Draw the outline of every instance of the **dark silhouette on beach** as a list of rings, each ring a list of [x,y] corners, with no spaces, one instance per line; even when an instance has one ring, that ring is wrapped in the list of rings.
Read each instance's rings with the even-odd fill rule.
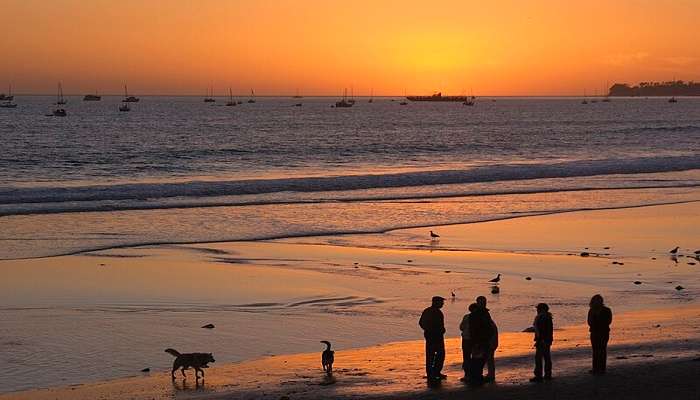
[[[484,378],[485,382],[495,382],[495,352],[498,347],[498,328],[490,314],[489,310],[487,307],[487,299],[483,296],[478,296],[476,300],[477,305],[483,309],[488,317],[490,326],[490,334],[485,361],[487,368],[487,374]],[[500,281],[500,273],[498,278]]]
[[[587,320],[590,328],[590,337],[592,349],[592,369],[590,372],[595,375],[601,375],[606,373],[607,346],[609,339],[610,326],[612,321],[612,313],[611,309],[605,306],[603,297],[597,293],[591,298],[589,311]]]
[[[493,327],[494,325],[488,310],[485,306],[485,302],[481,301],[477,298],[477,305],[469,316],[469,335],[471,343],[471,360],[469,368],[469,385],[478,386],[484,384],[484,377],[482,374],[484,366],[492,351],[495,332]]]
[[[334,352],[331,348],[331,343],[328,341],[321,341],[321,343],[326,344],[326,349],[322,353],[322,366],[325,373],[329,376],[331,376],[333,367],[334,359]]]
[[[429,382],[434,381],[438,381],[447,377],[441,373],[443,367],[445,356],[445,349],[444,336],[445,332],[444,321],[444,316],[441,310],[444,304],[444,298],[439,296],[433,296],[431,306],[425,309],[422,314],[419,321],[419,325],[423,330],[426,343],[426,376]]]
[[[534,338],[536,351],[535,356],[535,362],[534,377],[529,381],[534,382],[540,382],[544,380],[550,380],[552,377],[552,371],[551,348],[553,341],[553,320],[552,315],[549,311],[549,306],[545,303],[539,303],[536,308],[537,314],[533,323],[535,334]]]
[[[462,368],[464,372],[464,377],[459,380],[465,383],[469,381],[472,349],[472,343],[470,335],[469,324],[470,313],[477,309],[478,307],[477,303],[472,303],[468,308],[469,313],[464,315],[459,327],[461,331],[462,343],[461,341],[462,347],[463,359]]]

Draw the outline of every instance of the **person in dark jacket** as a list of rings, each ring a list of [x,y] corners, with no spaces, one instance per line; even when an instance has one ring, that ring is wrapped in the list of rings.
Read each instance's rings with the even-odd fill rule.
[[[592,349],[592,368],[591,373],[597,375],[606,374],[607,345],[609,340],[610,326],[612,322],[612,313],[611,309],[605,306],[603,297],[597,294],[592,297],[590,304],[587,321],[590,329],[590,337]]]
[[[469,369],[469,384],[476,386],[483,384],[484,378],[482,374],[484,365],[486,361],[492,345],[491,345],[494,332],[492,322],[487,309],[478,305],[469,315],[469,332],[472,348],[471,361]]]
[[[535,362],[534,377],[529,381],[534,382],[540,382],[544,380],[551,380],[552,375],[551,346],[553,342],[553,322],[552,315],[549,311],[549,306],[545,303],[539,303],[536,308],[537,314],[534,320],[533,325],[535,332],[534,338],[536,351],[535,356]],[[544,368],[544,377],[543,374],[543,366]]]
[[[469,313],[465,314],[460,325],[461,334],[462,338],[462,343],[463,361],[462,368],[464,372],[464,377],[459,380],[463,382],[468,382],[469,378],[469,373],[471,361],[472,346],[472,342],[470,336],[469,325],[469,321],[470,313],[472,312],[479,306],[475,303],[473,303],[468,307]]]
[[[487,300],[485,296],[480,296],[476,298],[476,304],[484,309],[491,325],[491,335],[486,355],[485,363],[487,367],[487,374],[484,378],[484,382],[495,382],[495,352],[498,347],[498,328],[487,307]]]
[[[445,352],[444,335],[445,331],[443,314],[440,309],[443,307],[445,298],[435,295],[432,299],[432,305],[424,310],[420,318],[419,325],[423,330],[426,343],[426,378],[430,381],[445,379],[447,376],[441,373],[443,367],[445,356]]]

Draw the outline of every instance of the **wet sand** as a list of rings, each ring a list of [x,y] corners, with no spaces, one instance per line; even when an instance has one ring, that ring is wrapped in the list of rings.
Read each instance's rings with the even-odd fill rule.
[[[654,399],[663,397],[677,399],[697,399],[700,391],[700,307],[680,308],[632,312],[615,316],[609,349],[608,374],[602,377],[591,377],[587,372],[590,366],[590,351],[586,326],[580,325],[557,329],[553,349],[554,381],[534,385],[526,381],[531,375],[533,353],[531,333],[502,333],[497,356],[497,382],[477,389],[467,387],[459,382],[461,357],[459,339],[452,338],[447,341],[446,373],[449,377],[440,388],[427,388],[423,379],[423,341],[398,342],[360,349],[337,351],[334,377],[326,378],[321,370],[319,353],[278,356],[234,364],[216,365],[206,370],[206,380],[196,385],[190,370],[186,381],[179,377],[172,383],[168,372],[158,371],[144,376],[69,387],[13,393],[0,396],[2,400],[34,399],[80,400],[95,399],[286,399],[397,399],[408,398],[457,399],[465,396],[482,399],[533,398],[581,399],[596,398]]]
[[[0,392],[92,382],[132,375],[145,367],[161,372],[173,361],[162,349],[172,347],[184,352],[213,352],[220,365],[275,355],[314,352],[322,348],[318,341],[330,338],[340,355],[350,349],[422,338],[416,320],[432,295],[456,296],[444,309],[449,337],[457,337],[459,319],[477,295],[486,295],[500,331],[515,336],[532,322],[534,305],[543,300],[549,303],[559,326],[581,324],[591,294],[602,293],[616,313],[676,309],[697,306],[700,292],[700,262],[691,256],[700,246],[700,202],[629,209],[578,212],[475,224],[392,231],[381,235],[352,235],[263,242],[243,242],[116,249],[62,257],[0,262],[3,278],[0,282],[0,362],[9,367],[0,371]],[[488,279],[502,272],[501,293],[493,296]],[[431,228],[442,235],[440,242],[431,242],[426,235]],[[667,250],[680,245],[682,255],[672,259]],[[199,328],[209,322],[217,326],[212,330]],[[317,368],[314,354],[307,365]],[[238,384],[227,377],[221,384]],[[691,339],[696,333],[681,329]],[[216,374],[206,382],[215,385]]]

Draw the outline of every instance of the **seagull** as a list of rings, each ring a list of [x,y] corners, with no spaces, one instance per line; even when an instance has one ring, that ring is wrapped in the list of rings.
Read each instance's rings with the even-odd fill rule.
[[[453,290],[451,293],[451,296],[453,299],[456,298],[456,295]]]
[[[431,230],[430,232],[430,236],[432,240],[436,240],[437,239],[441,237],[439,235],[435,233]]]
[[[494,278],[490,280],[488,281],[492,283],[496,283],[500,282],[501,276],[501,274],[499,273],[496,278]]]
[[[679,249],[678,245],[677,247],[676,247],[668,252],[671,254],[677,254]]]
[[[685,288],[679,285],[674,288],[678,291],[684,290],[683,289]]]

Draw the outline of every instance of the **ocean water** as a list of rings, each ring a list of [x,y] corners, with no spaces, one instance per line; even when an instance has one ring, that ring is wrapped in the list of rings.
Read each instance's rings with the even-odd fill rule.
[[[687,254],[698,240],[697,203],[657,208],[652,219],[646,211],[605,218],[611,229],[598,232],[596,223],[581,233],[554,223],[533,234],[521,225],[511,231],[477,237],[456,227],[439,229],[446,236],[435,250],[423,230],[391,231],[395,229],[487,221],[579,210],[615,208],[700,201],[700,99],[681,99],[674,105],[662,99],[622,99],[586,105],[574,98],[514,98],[478,99],[477,105],[414,103],[402,106],[388,98],[362,99],[351,109],[334,109],[330,98],[289,99],[260,97],[257,103],[228,107],[203,103],[200,97],[145,97],[127,113],[118,112],[120,97],[105,97],[102,102],[86,103],[70,96],[66,118],[46,117],[52,97],[18,97],[17,108],[0,110],[0,362],[11,367],[0,371],[0,392],[129,376],[148,366],[159,374],[172,361],[162,348],[214,352],[219,362],[233,362],[274,354],[316,351],[321,339],[331,339],[339,349],[421,337],[415,321],[426,300],[436,293],[458,293],[446,310],[449,335],[459,335],[456,327],[466,307],[478,293],[487,295],[502,331],[519,331],[531,321],[532,304],[545,300],[553,306],[559,324],[578,324],[592,292],[602,292],[617,311],[693,303],[699,292],[696,263],[689,258],[668,259],[667,249],[679,244]],[[487,281],[497,272],[505,273],[500,296],[491,296]],[[611,255],[586,258],[568,256],[586,246]],[[609,267],[612,259],[625,261],[626,267]],[[681,282],[687,289],[679,293],[672,288]],[[205,323],[215,323],[215,330],[200,329]],[[519,240],[523,233],[532,235],[530,242]]]
[[[684,99],[673,105],[662,99],[615,99],[611,102],[582,105],[577,98],[481,98],[473,108],[456,103],[411,103],[404,107],[388,98],[378,98],[371,104],[361,98],[353,108],[332,109],[333,98],[304,98],[302,107],[291,106],[299,99],[259,98],[257,103],[224,108],[224,98],[213,106],[195,97],[143,97],[130,113],[118,113],[119,97],[106,97],[100,102],[82,102],[79,97],[68,97],[67,118],[46,117],[53,97],[18,97],[19,108],[0,110],[0,259],[49,256],[124,245],[264,239],[339,233],[376,232],[405,227],[498,219],[522,213],[658,203],[698,199],[696,188],[700,181],[700,99]],[[622,188],[660,188],[658,197],[621,191],[607,199],[546,202],[546,197],[536,202],[503,201],[527,194]],[[458,197],[472,198],[485,195],[499,196],[497,202],[484,207],[430,207],[430,203]]]

